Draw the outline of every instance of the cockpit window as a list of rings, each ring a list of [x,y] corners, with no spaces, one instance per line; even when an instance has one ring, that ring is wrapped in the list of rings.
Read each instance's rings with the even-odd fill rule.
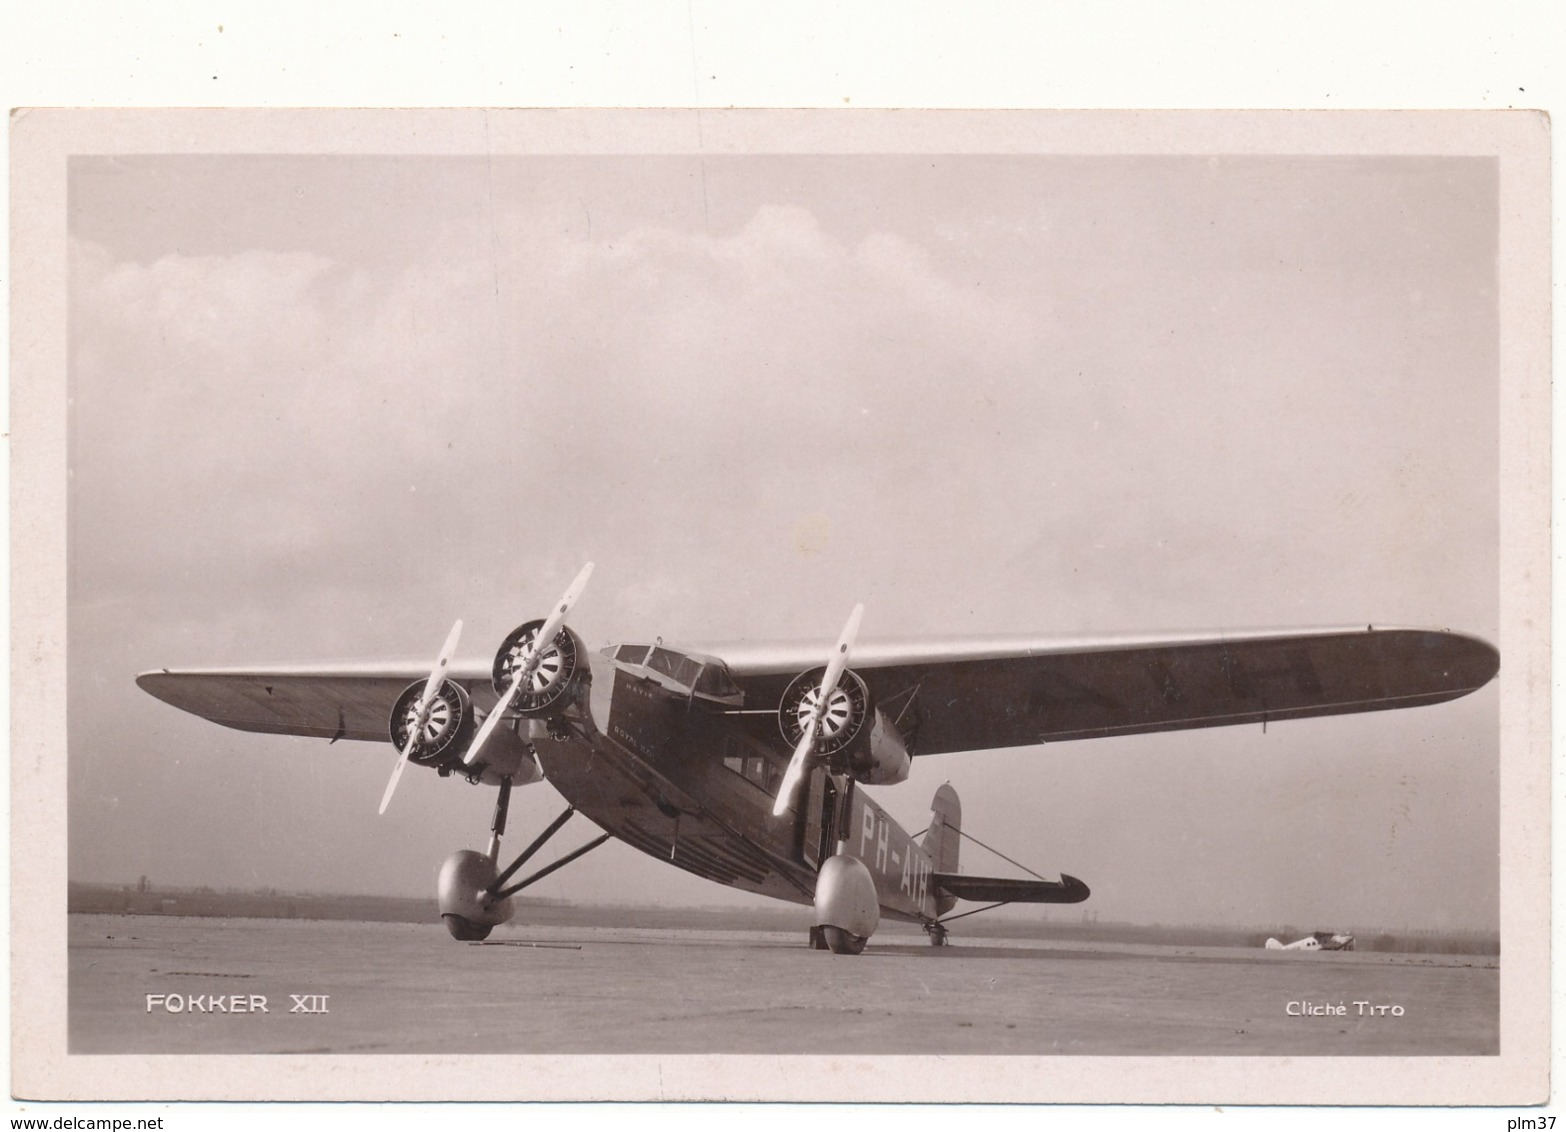
[[[701,668],[700,663],[683,655],[661,647],[654,647],[645,664],[654,671],[670,677],[686,688],[691,688],[698,676]]]
[[[687,692],[730,707],[741,706],[744,698],[743,691],[734,683],[723,661],[699,655],[689,656],[679,651],[659,645],[607,645],[602,651],[620,664],[639,666],[658,674]]]
[[[651,651],[646,663],[653,671],[672,677],[677,678],[680,664],[687,659],[667,649],[655,646]]]
[[[739,693],[723,664],[709,663],[703,669],[695,684],[695,692],[720,697]]]

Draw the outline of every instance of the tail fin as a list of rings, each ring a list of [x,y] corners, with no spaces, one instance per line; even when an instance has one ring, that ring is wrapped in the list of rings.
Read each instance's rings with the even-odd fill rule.
[[[931,802],[932,814],[930,824],[920,846],[930,855],[935,873],[957,873],[960,846],[961,806],[956,790],[948,784],[943,784],[936,792]],[[956,904],[956,896],[942,895],[937,898],[937,913],[943,914]]]
[[[1277,938],[1269,937],[1266,941],[1265,948],[1271,950],[1279,950],[1284,949],[1284,945]]]

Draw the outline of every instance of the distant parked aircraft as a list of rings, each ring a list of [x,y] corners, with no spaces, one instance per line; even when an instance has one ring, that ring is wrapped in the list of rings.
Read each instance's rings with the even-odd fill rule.
[[[1355,942],[1353,934],[1318,932],[1293,942],[1285,944],[1275,938],[1266,939],[1265,948],[1269,950],[1302,950],[1306,951],[1327,950],[1353,950]]]

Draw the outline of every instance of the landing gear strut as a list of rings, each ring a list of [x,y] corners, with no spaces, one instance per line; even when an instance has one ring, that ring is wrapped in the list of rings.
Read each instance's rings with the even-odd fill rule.
[[[924,929],[929,937],[930,945],[936,947],[948,946],[948,929],[940,921],[932,921],[924,923]]]
[[[494,902],[505,900],[610,840],[610,834],[602,835],[509,887],[501,888],[573,815],[576,809],[569,805],[521,854],[486,887],[485,892]],[[496,858],[500,833],[498,829],[492,839],[492,860]],[[503,830],[505,814],[503,806],[497,803],[497,821]],[[502,786],[502,800],[509,789],[509,781]]]
[[[504,834],[512,784],[509,778],[502,782],[496,804],[488,850],[484,856],[468,849],[457,853],[443,865],[440,886],[440,907],[442,918],[453,938],[468,942],[481,941],[489,935],[493,927],[508,920],[515,911],[509,898],[608,841],[610,835],[604,834],[514,884],[507,886],[507,882],[576,812],[570,805],[504,870],[496,872],[501,838]]]

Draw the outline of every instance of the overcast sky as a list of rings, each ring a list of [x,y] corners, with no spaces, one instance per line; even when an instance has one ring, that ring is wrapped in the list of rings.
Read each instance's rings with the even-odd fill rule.
[[[135,672],[163,666],[433,656],[453,618],[465,618],[464,655],[487,655],[515,623],[541,614],[586,559],[599,567],[571,622],[587,641],[834,638],[850,605],[865,602],[863,638],[1406,623],[1497,636],[1497,178],[1489,159],[884,157],[75,158],[70,171],[70,874],[76,879],[433,895],[436,868],[453,849],[483,846],[494,791],[410,772],[385,818],[374,813],[395,756],[390,746],[243,735],[177,712],[134,688]],[[1083,877],[1103,920],[1492,928],[1497,921],[1497,693],[1494,685],[1461,701],[1413,711],[920,759],[910,782],[875,794],[913,830],[942,780],[958,787],[967,829],[1036,869]],[[538,886],[538,893],[589,901],[724,902],[726,891],[614,843]],[[513,850],[564,804],[547,784],[517,792],[510,825]],[[973,852],[968,869],[1011,872]],[[590,836],[579,817],[559,846]]]

